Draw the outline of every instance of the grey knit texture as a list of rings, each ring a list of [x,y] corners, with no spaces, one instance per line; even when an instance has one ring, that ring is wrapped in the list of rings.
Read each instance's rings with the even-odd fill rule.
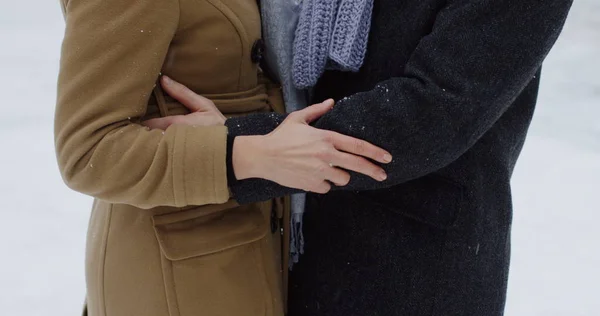
[[[357,71],[363,63],[370,25],[373,0],[294,0],[261,0],[261,15],[263,22],[263,37],[265,44],[266,65],[271,75],[281,84],[285,102],[286,112],[290,113],[302,109],[308,105],[307,94],[303,89],[313,86],[326,68],[353,71]],[[290,269],[299,259],[304,247],[304,237],[302,231],[302,221],[305,205],[305,193],[291,194],[290,239]]]
[[[370,27],[373,4],[373,0],[303,0],[302,7],[294,40],[293,55],[293,77],[294,85],[301,90],[314,86],[326,69],[333,69],[358,72],[364,60]]]
[[[298,22],[302,5],[300,0],[261,0],[261,10],[263,38],[265,42],[265,61],[269,72],[281,85],[285,103],[286,112],[289,113],[303,109],[308,105],[307,95],[305,91],[295,88],[292,78],[292,68],[294,36]],[[297,261],[304,248],[304,237],[302,231],[302,219],[305,207],[306,193],[296,193],[291,195],[290,234],[290,255],[289,266],[290,270]]]
[[[371,15],[373,7],[373,0],[357,0],[352,1],[341,1],[331,39],[331,44],[329,52],[329,58],[334,62],[329,64],[334,68],[346,71],[358,71],[362,64],[365,56],[371,21]]]
[[[287,113],[302,109],[308,105],[305,89],[315,84],[325,68],[356,71],[361,67],[364,58],[370,25],[373,0],[305,0],[301,2],[294,0],[285,1],[277,0],[261,0],[261,14],[263,21],[263,36],[266,46],[265,53],[267,66],[271,75],[281,83]],[[302,232],[302,219],[305,201],[305,193],[299,193],[291,195],[290,240],[290,268],[298,261],[304,247],[304,238]]]

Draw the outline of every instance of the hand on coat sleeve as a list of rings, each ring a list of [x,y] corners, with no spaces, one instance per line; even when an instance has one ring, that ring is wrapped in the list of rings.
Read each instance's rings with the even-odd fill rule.
[[[381,184],[353,173],[350,185],[340,189],[360,190],[387,187],[421,177],[447,166],[470,148],[496,121],[514,101],[532,79],[560,33],[572,1],[568,0],[539,1],[535,0],[493,0],[471,1],[450,1],[439,13],[431,33],[422,38],[407,64],[403,75],[379,83],[373,90],[353,95],[339,101],[333,110],[316,122],[316,127],[335,131],[365,140],[390,151],[395,160],[384,168],[388,174],[388,181]]]
[[[447,166],[470,148],[496,121],[513,102],[531,80],[560,33],[573,0],[538,1],[534,0],[457,0],[449,2],[438,14],[433,30],[422,39],[409,60],[402,75],[382,82],[373,89],[338,101],[332,110],[315,123],[315,127],[334,131],[364,140],[391,152],[394,159],[392,163],[382,166],[388,174],[388,180],[380,183],[353,172],[348,186],[333,188],[339,190],[365,190],[387,187],[421,177]],[[234,194],[244,201],[251,201],[289,194],[292,190],[264,180],[244,181],[235,185]],[[258,124],[268,125],[269,117],[258,116],[253,119]]]
[[[188,109],[190,113],[183,115],[172,115],[164,117],[155,118],[142,122],[142,125],[155,129],[165,130],[172,125],[211,126],[219,126],[224,125],[226,118],[218,109],[212,100],[195,93],[184,85],[171,79],[167,76],[163,75],[160,80],[161,88],[169,95],[174,98]]]
[[[106,0],[63,0],[66,23],[58,83],[58,97],[55,118],[55,141],[58,163],[63,179],[73,189],[110,202],[128,204],[140,207],[200,205],[226,202],[229,198],[225,167],[227,127],[223,126],[198,127],[178,125],[168,128],[166,132],[151,130],[132,122],[145,113],[147,103],[179,22],[178,0],[138,0],[134,1]]]

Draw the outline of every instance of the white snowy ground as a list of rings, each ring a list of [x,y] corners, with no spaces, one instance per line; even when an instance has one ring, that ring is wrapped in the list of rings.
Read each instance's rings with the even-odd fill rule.
[[[515,213],[514,217],[513,252],[507,311],[507,316],[587,316],[600,315],[600,253],[598,244],[600,237],[600,121],[600,0],[577,0],[561,38],[545,64],[539,106],[525,147],[513,179]],[[0,7],[0,230],[0,314],[8,316],[57,316],[78,315],[84,295],[83,263],[85,234],[91,201],[88,197],[72,192],[63,185],[54,161],[52,132],[55,86],[63,21],[57,1],[30,0],[26,1],[3,1]]]

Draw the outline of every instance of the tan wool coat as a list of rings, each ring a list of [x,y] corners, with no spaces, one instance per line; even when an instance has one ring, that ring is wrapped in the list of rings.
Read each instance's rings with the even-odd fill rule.
[[[155,84],[161,72],[184,84],[197,93],[210,98],[227,117],[261,111],[283,110],[279,89],[264,80],[252,52],[261,36],[259,11],[255,0],[62,0],[66,28],[61,57],[55,125],[55,138],[58,163],[65,182],[73,189],[95,197],[88,231],[86,257],[87,311],[90,316],[176,316],[219,315],[226,316],[283,315],[283,281],[287,255],[282,255],[282,246],[287,244],[278,224],[287,222],[282,200],[239,206],[229,194],[226,173],[226,126],[171,126],[166,131],[145,129],[139,122],[154,117],[188,113],[184,106],[164,94]]]

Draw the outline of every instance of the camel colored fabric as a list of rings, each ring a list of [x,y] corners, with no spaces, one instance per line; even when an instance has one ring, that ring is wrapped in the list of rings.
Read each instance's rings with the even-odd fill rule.
[[[146,129],[139,123],[149,118],[188,113],[184,107],[154,87],[161,72],[214,101],[218,108],[229,117],[283,108],[277,88],[263,82],[253,48],[261,36],[260,16],[255,0],[62,0],[66,26],[61,58],[55,124],[55,139],[58,164],[65,182],[75,190],[95,197],[88,234],[86,255],[87,311],[90,316],[114,316],[137,315],[153,316],[224,315],[283,315],[281,235],[278,225],[282,222],[284,203],[278,200],[240,206],[230,197],[226,168],[226,126],[171,126],[166,131]]]

